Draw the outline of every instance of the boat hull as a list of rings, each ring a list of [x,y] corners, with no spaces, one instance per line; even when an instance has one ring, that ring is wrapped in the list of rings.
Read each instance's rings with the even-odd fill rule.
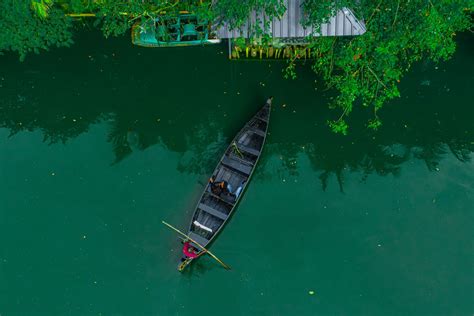
[[[190,243],[200,254],[214,239],[222,229],[233,213],[248,185],[263,150],[267,134],[271,108],[272,99],[270,98],[257,114],[239,131],[227,148],[211,176],[215,184],[208,183],[205,188],[196,206],[188,231],[188,236],[194,241]],[[183,255],[178,266],[180,272],[194,260]],[[221,183],[224,188],[219,189],[216,183]]]

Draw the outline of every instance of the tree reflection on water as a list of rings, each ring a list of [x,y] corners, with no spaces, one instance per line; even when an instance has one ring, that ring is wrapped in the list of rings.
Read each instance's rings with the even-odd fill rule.
[[[98,123],[108,125],[107,140],[111,145],[115,158],[112,164],[119,163],[131,155],[157,145],[182,155],[177,167],[180,172],[210,174],[228,143],[245,121],[238,123],[234,120],[223,121],[223,111],[240,112],[240,107],[216,107],[223,98],[205,90],[210,86],[217,86],[222,79],[210,76],[208,82],[196,80],[184,90],[177,84],[183,77],[181,73],[174,71],[174,64],[162,64],[160,69],[172,77],[168,86],[156,93],[157,73],[142,72],[140,78],[134,78],[137,64],[151,63],[156,59],[155,52],[166,55],[166,51],[154,51],[145,57],[127,51],[127,62],[115,60],[112,46],[103,54],[76,62],[88,53],[80,51],[58,70],[67,68],[68,72],[52,71],[48,65],[61,62],[61,58],[45,63],[32,62],[31,65],[15,66],[8,74],[8,81],[1,76],[0,127],[9,129],[11,136],[24,131],[41,131],[46,144],[64,143],[88,131],[91,126]],[[325,109],[328,97],[321,93],[303,94],[303,86],[291,96],[296,104],[283,107],[281,99],[290,98],[276,85],[271,92],[275,97],[267,144],[255,177],[283,177],[299,173],[298,160],[306,156],[313,170],[318,174],[322,186],[325,190],[331,177],[335,177],[342,192],[344,187],[344,177],[349,172],[361,173],[363,182],[370,174],[397,175],[402,171],[403,164],[413,159],[423,160],[429,170],[436,171],[441,160],[449,154],[464,162],[470,161],[474,148],[474,108],[467,92],[472,81],[473,65],[465,62],[470,55],[469,42],[460,48],[460,58],[454,58],[446,71],[422,63],[418,69],[414,69],[401,88],[402,98],[387,105],[379,115],[385,123],[378,132],[371,132],[359,124],[368,120],[363,113],[351,113],[350,131],[348,136],[333,135],[325,123],[332,114]],[[265,100],[261,98],[253,102],[255,112]],[[279,161],[277,168],[266,168],[274,158]],[[204,100],[201,109],[195,102],[197,96]],[[251,113],[242,113],[239,118],[250,118]],[[35,71],[17,69],[28,69],[34,65]]]
[[[371,174],[386,175],[399,175],[403,164],[413,159],[423,160],[429,171],[438,171],[440,162],[446,155],[451,155],[462,162],[470,162],[474,148],[474,126],[471,119],[474,115],[474,109],[469,105],[445,106],[452,101],[453,95],[440,93],[426,97],[414,97],[414,101],[401,100],[390,109],[390,113],[385,114],[390,121],[377,132],[372,132],[362,129],[352,131],[348,136],[344,137],[333,135],[324,128],[316,128],[310,133],[304,133],[283,142],[278,142],[270,145],[267,149],[270,153],[279,157],[281,161],[281,172],[285,171],[290,175],[297,172],[296,161],[302,153],[308,158],[313,169],[320,172],[319,176],[323,189],[327,187],[329,178],[334,175],[342,192],[343,191],[344,175],[350,172],[357,172],[362,174],[362,182]],[[415,107],[414,102],[418,103]]]
[[[264,166],[271,157],[278,157],[281,163],[276,174],[263,167],[258,168],[257,177],[270,177],[284,174],[298,174],[297,161],[302,154],[309,159],[312,168],[319,173],[319,178],[324,190],[328,185],[328,180],[334,175],[342,192],[346,172],[360,172],[364,181],[370,174],[387,175],[398,175],[404,163],[414,158],[423,160],[429,170],[436,171],[439,163],[445,155],[452,155],[462,162],[468,162],[474,149],[474,124],[470,121],[474,115],[467,115],[471,109],[465,105],[450,108],[441,106],[433,108],[434,99],[445,98],[447,103],[451,95],[443,96],[435,95],[429,100],[424,97],[413,100],[419,104],[413,107],[409,116],[404,114],[411,105],[401,99],[386,115],[390,121],[377,132],[371,132],[365,129],[352,130],[348,136],[333,135],[324,124],[311,128],[290,132],[286,126],[270,125],[271,132],[265,152],[260,163]],[[131,111],[123,107],[101,109],[94,107],[83,109],[65,104],[61,106],[42,106],[37,102],[22,97],[15,100],[4,100],[0,114],[0,126],[8,128],[12,136],[21,131],[41,130],[47,143],[63,143],[88,131],[92,124],[105,121],[110,125],[107,140],[111,143],[115,156],[113,163],[119,163],[135,151],[142,151],[152,146],[159,144],[174,152],[182,153],[182,157],[177,167],[180,172],[209,173],[215,165],[225,147],[236,131],[224,131],[218,128],[216,123],[217,119],[215,111],[197,111],[193,113],[184,114],[177,110],[166,115],[170,118],[162,122],[158,116],[156,107],[144,107],[137,111]],[[276,106],[272,115],[281,117],[287,115]],[[305,119],[296,117],[296,121]]]

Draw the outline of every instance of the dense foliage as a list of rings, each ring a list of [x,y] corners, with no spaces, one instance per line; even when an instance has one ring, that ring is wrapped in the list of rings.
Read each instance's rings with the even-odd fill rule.
[[[455,51],[455,34],[471,27],[470,16],[472,1],[464,0],[386,0],[382,1],[362,0],[352,7],[358,16],[365,17],[367,32],[362,36],[351,38],[314,38],[311,45],[316,58],[312,67],[315,72],[322,75],[328,86],[336,89],[339,93],[333,105],[341,110],[340,118],[329,122],[334,132],[347,134],[348,125],[344,119],[353,109],[354,103],[373,109],[373,117],[368,123],[368,127],[376,129],[381,125],[377,112],[387,100],[400,96],[397,86],[403,76],[416,61],[426,58],[436,62],[449,59]],[[342,7],[343,3],[334,4],[333,8],[321,7],[321,1],[311,0],[306,3],[306,11],[318,11],[323,13],[336,9],[336,4]],[[319,24],[323,15],[316,15],[309,22]]]
[[[52,7],[51,0],[44,1],[33,1],[30,3],[22,1],[10,0],[2,0],[0,3],[0,52],[9,50],[18,52],[20,59],[24,59],[27,54],[31,52],[38,53],[40,49],[47,49],[51,46],[68,46],[72,43],[70,30],[71,26],[71,19],[65,16],[63,11],[56,7]]]
[[[338,0],[306,0],[303,5],[306,16],[304,23],[318,27],[342,7],[350,7],[358,17],[365,20],[367,31],[364,35],[352,38],[332,37],[309,37],[313,60],[312,69],[323,78],[328,87],[338,92],[331,107],[341,110],[338,118],[327,121],[334,132],[346,134],[348,130],[346,119],[356,104],[368,108],[373,114],[367,125],[374,130],[382,124],[377,113],[386,101],[399,96],[398,83],[414,62],[426,58],[436,62],[449,59],[455,51],[455,34],[471,27],[472,0],[362,0],[358,1]],[[93,16],[95,26],[100,27],[106,37],[124,34],[137,21],[153,18],[160,14],[174,15],[181,10],[193,11],[217,23],[225,20],[235,27],[242,26],[252,10],[264,10],[269,17],[280,16],[286,11],[283,0],[224,0],[212,1],[190,0],[186,1],[172,0],[132,0],[126,1],[104,0],[36,0],[26,1],[4,0],[0,2],[0,52],[9,50],[18,52],[22,60],[30,52],[35,52],[53,46],[68,46],[71,42],[71,16],[78,18]],[[261,29],[255,29],[252,35],[266,43],[270,42],[265,26]],[[295,77],[296,58],[290,58],[285,73],[286,77]]]

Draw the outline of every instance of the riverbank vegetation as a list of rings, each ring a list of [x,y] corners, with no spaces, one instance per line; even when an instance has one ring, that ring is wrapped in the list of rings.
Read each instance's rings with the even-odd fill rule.
[[[345,0],[305,0],[303,7],[307,17],[304,23],[316,29],[342,7],[350,7],[357,16],[365,21],[367,31],[364,35],[355,37],[308,37],[312,63],[306,62],[325,83],[328,89],[333,89],[337,93],[330,106],[335,109],[334,118],[328,120],[328,124],[335,133],[347,134],[348,126],[346,119],[355,107],[366,107],[371,114],[367,128],[378,129],[382,123],[377,113],[387,101],[400,96],[398,88],[399,82],[416,61],[427,59],[437,62],[448,60],[456,49],[455,37],[457,33],[468,30],[472,27],[472,0],[386,0],[382,1],[364,0],[356,2]],[[0,52],[9,51],[17,52],[22,60],[31,52],[37,53],[54,46],[58,47],[71,45],[73,36],[83,25],[91,25],[101,29],[105,36],[118,36],[126,33],[134,23],[155,18],[159,15],[176,15],[181,11],[193,12],[202,18],[217,24],[226,21],[236,28],[244,24],[250,12],[254,10],[264,10],[268,17],[280,17],[286,10],[283,0],[236,0],[202,1],[133,0],[127,1],[97,0],[37,0],[25,1],[5,0],[0,2]],[[289,55],[284,77],[295,78],[299,67],[298,59]],[[264,43],[270,39],[264,29],[257,29],[252,33]]]

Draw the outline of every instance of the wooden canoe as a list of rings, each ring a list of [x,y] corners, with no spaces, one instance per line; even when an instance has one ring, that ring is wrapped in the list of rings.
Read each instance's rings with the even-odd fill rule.
[[[272,98],[269,98],[266,103],[244,127],[240,131],[230,143],[210,178],[214,177],[216,182],[224,181],[230,185],[230,192],[223,192],[217,195],[211,188],[211,184],[207,183],[206,187],[197,204],[188,230],[187,235],[202,246],[206,248],[222,229],[234,211],[246,188],[253,173],[262,152],[266,139],[268,128],[271,108]],[[178,267],[178,271],[182,271],[193,259],[187,257],[183,254]],[[191,242],[192,246],[200,251],[202,251],[198,245]]]

